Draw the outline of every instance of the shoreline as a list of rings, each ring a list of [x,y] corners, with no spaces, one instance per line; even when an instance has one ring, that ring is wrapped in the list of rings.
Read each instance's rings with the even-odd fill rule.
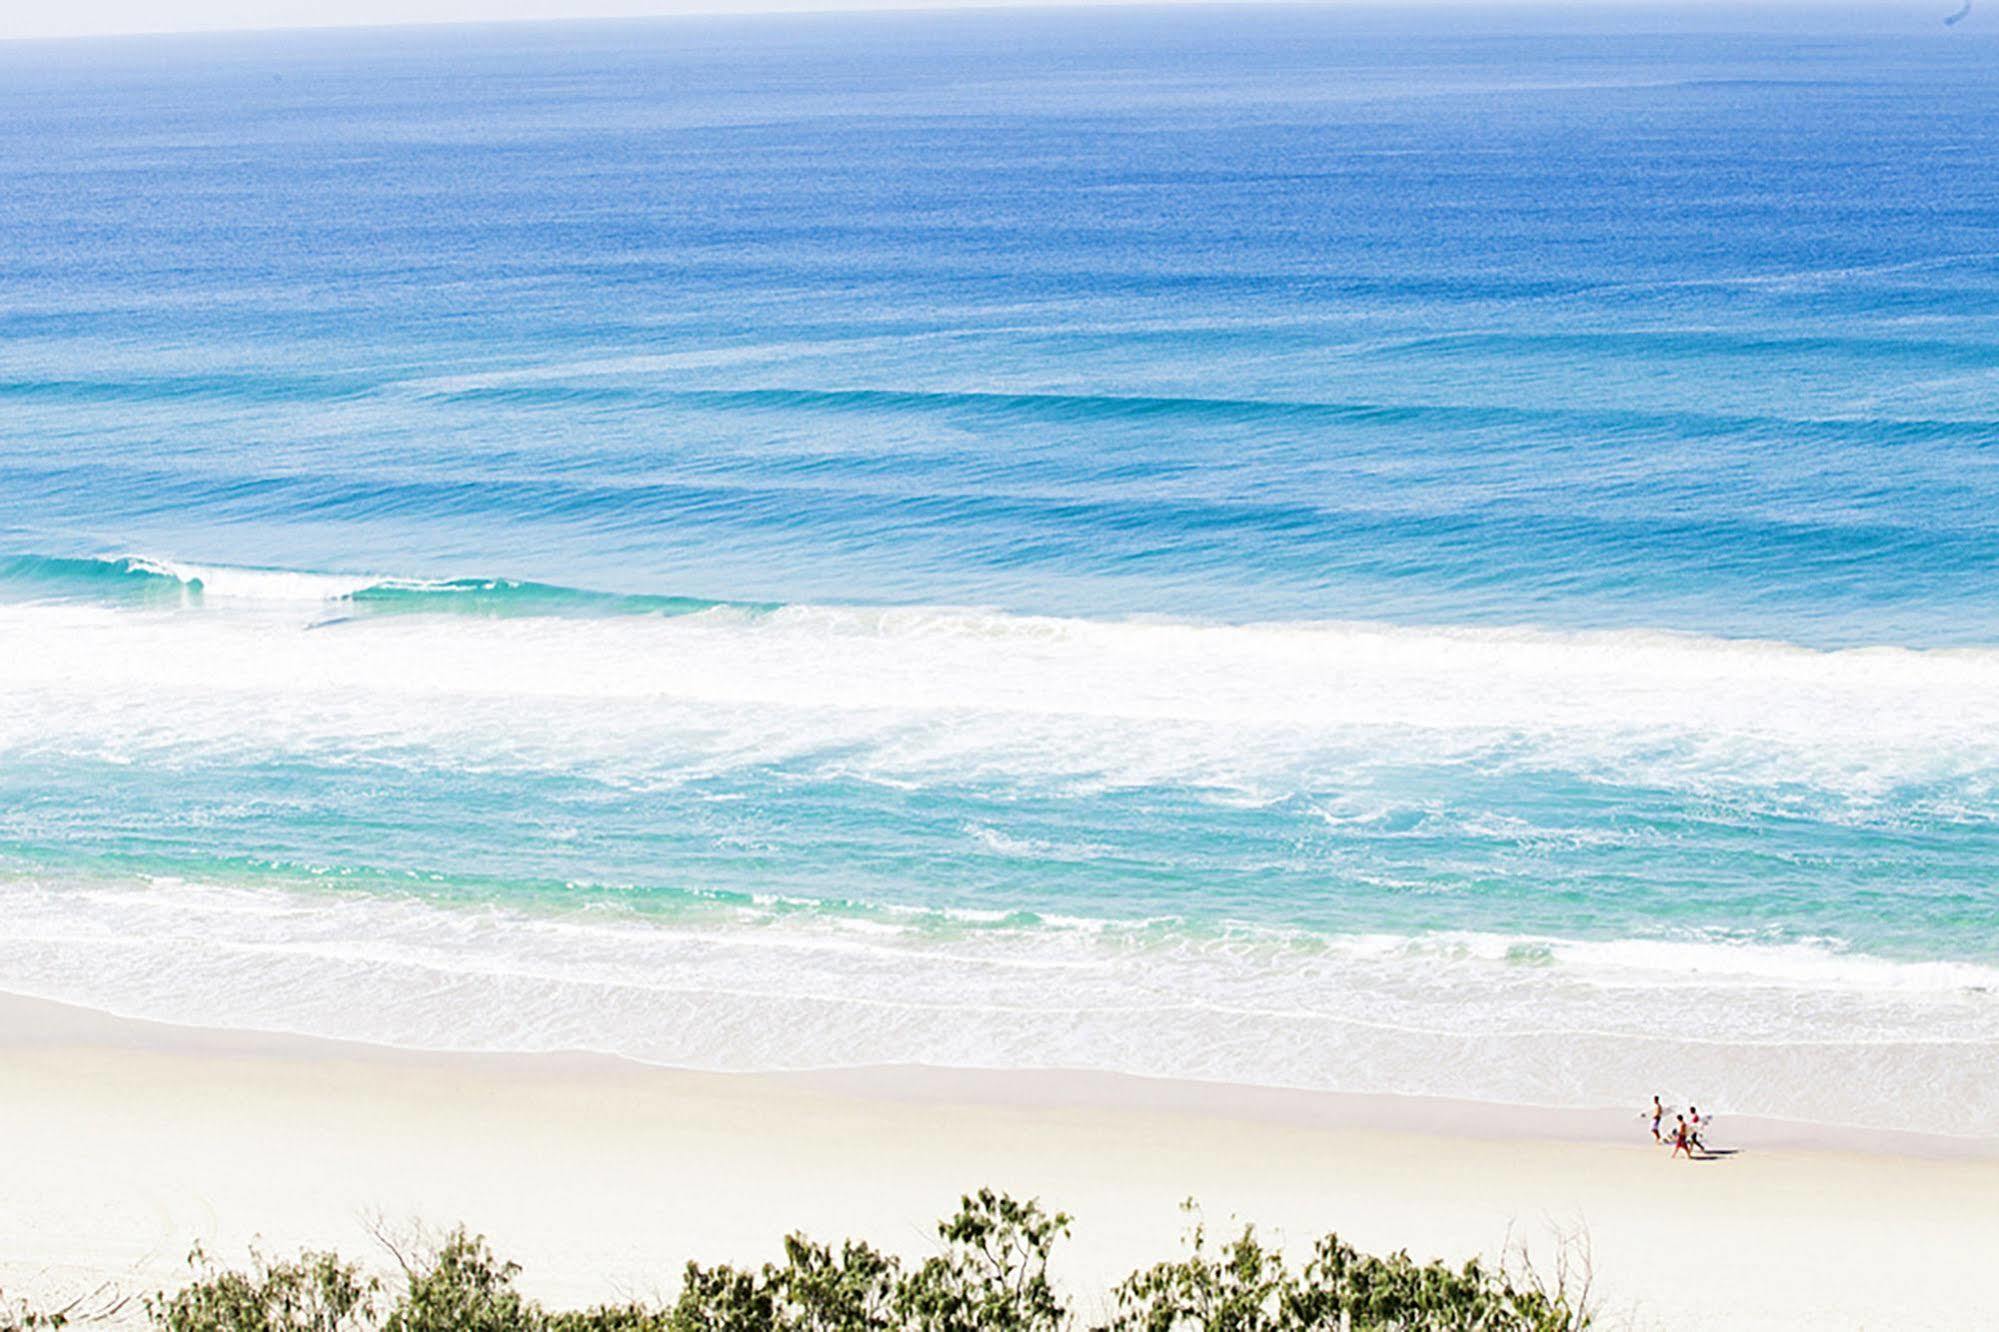
[[[515,1051],[434,1050],[291,1032],[215,1027],[133,1017],[61,1001],[0,991],[0,1055],[26,1045],[104,1046],[201,1054],[295,1054],[300,1047],[382,1061],[534,1061],[551,1067],[762,1083],[852,1099],[916,1105],[969,1102],[1027,1110],[1146,1110],[1205,1115],[1276,1125],[1393,1132],[1497,1141],[1627,1144],[1647,1136],[1645,1117],[1637,1108],[1550,1106],[1411,1094],[1357,1092],[1152,1076],[1100,1069],[951,1067],[925,1064],[864,1064],[800,1070],[722,1071],[657,1064],[617,1053],[585,1050]],[[1974,1137],[1710,1111],[1731,1144],[1760,1150],[1821,1151],[1932,1160],[1999,1160],[1999,1136]]]
[[[1611,1108],[1550,1107],[1454,1098],[1289,1088],[1161,1078],[1095,1070],[992,1070],[895,1065],[755,1075],[851,1095],[906,1102],[946,1102],[968,1095],[983,1102],[1043,1108],[1083,1107],[1113,1111],[1136,1106],[1298,1127],[1402,1133],[1495,1142],[1522,1141],[1556,1144],[1631,1144],[1649,1136],[1648,1122],[1640,1112]],[[1716,1112],[1712,1117],[1729,1144],[1740,1149],[1843,1153],[1928,1160],[1999,1161],[1999,1140],[1787,1120]]]
[[[1982,1140],[1972,1150],[1723,1117],[1713,1144],[1736,1152],[1693,1169],[1652,1146],[1635,1111],[1555,1111],[1145,1080],[1110,1074],[883,1068],[780,1074],[694,1073],[590,1054],[445,1054],[141,1022],[37,1000],[0,996],[0,1128],[16,1157],[0,1217],[0,1290],[46,1302],[114,1281],[131,1294],[179,1283],[193,1242],[224,1262],[240,1262],[253,1240],[274,1254],[313,1244],[376,1261],[368,1220],[470,1225],[523,1266],[523,1289],[560,1304],[668,1295],[685,1261],[761,1263],[793,1229],[831,1240],[851,1236],[915,1257],[960,1194],[985,1185],[1040,1199],[1076,1217],[1054,1270],[1086,1316],[1127,1271],[1175,1254],[1191,1195],[1216,1234],[1240,1217],[1297,1254],[1328,1229],[1367,1249],[1458,1261],[1523,1242],[1545,1267],[1560,1234],[1586,1233],[1607,1328],[1959,1326],[1999,1313],[1957,1285],[1999,1245],[1999,1159]],[[1862,1234],[1871,1262],[1853,1261]]]
[[[1636,1108],[1551,1106],[1384,1092],[1353,1092],[1148,1076],[1098,1068],[955,1068],[933,1064],[877,1064],[753,1072],[680,1068],[598,1050],[432,1050],[307,1034],[165,1022],[0,990],[0,1055],[20,1046],[98,1044],[193,1054],[295,1054],[302,1048],[372,1060],[471,1060],[478,1063],[529,1060],[563,1068],[758,1082],[846,1098],[912,1104],[987,1104],[1025,1110],[1156,1110],[1286,1126],[1573,1144],[1630,1144],[1646,1135],[1645,1117]],[[1984,1138],[1715,1112],[1710,1113],[1731,1145],[1762,1150],[1837,1152],[1934,1160],[1999,1160],[1999,1136]]]

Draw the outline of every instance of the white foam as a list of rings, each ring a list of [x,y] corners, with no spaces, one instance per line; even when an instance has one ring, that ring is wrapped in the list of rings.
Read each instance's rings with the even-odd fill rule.
[[[1210,934],[1093,920],[941,930],[933,913],[847,915],[720,901],[665,917],[606,907],[558,912],[431,904],[408,896],[152,882],[0,882],[0,988],[169,1021],[299,1032],[421,1048],[472,1050],[592,1049],[685,1068],[765,1070],[908,1062],[987,1067],[1082,1067],[1231,1082],[1583,1106],[1623,1103],[1658,1088],[1678,1088],[1717,1110],[1891,1128],[1988,1136],[1999,1112],[1999,971],[1846,956],[1833,945],[1390,936],[1315,939],[1248,930]]]
[[[757,763],[802,762],[889,784],[958,780],[1065,782],[1072,789],[1162,783],[1204,788],[1254,803],[1301,790],[1364,790],[1353,775],[1395,765],[1455,763],[1490,772],[1549,769],[1688,790],[1738,790],[1780,806],[1799,792],[1829,793],[1860,808],[1918,786],[1959,809],[1988,809],[1999,784],[1999,651],[1827,650],[1649,632],[1588,633],[1325,624],[1222,625],[1065,620],[962,610],[795,607],[764,614],[722,609],[676,618],[474,620],[416,616],[309,627],[320,616],[291,600],[320,601],[348,584],[315,576],[245,576],[242,611],[146,611],[74,606],[0,606],[0,751],[85,752],[108,758],[169,751],[430,755],[451,763],[594,769],[632,782],[673,781]]]
[[[199,588],[205,596],[230,601],[317,604],[351,595],[356,591],[382,583],[384,579],[371,575],[343,575],[236,566],[194,564],[142,556],[118,557],[135,570],[159,574]]]

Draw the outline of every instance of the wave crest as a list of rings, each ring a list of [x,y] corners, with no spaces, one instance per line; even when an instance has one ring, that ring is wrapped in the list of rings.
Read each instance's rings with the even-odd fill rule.
[[[131,615],[95,604],[0,606],[0,634],[34,649],[0,656],[0,750],[247,750],[329,754],[424,750],[440,761],[596,769],[629,779],[799,761],[866,779],[1194,786],[1268,800],[1308,791],[1365,790],[1369,775],[1447,763],[1471,772],[1558,771],[1684,791],[1749,790],[1778,807],[1804,791],[1875,803],[1926,790],[1931,808],[1989,812],[1999,785],[1999,650],[1810,647],[1662,632],[1420,627],[1361,622],[1217,623],[1181,620],[1088,620],[939,607],[755,606],[673,597],[627,597],[487,579],[444,582],[219,568],[119,557],[87,577],[199,592],[200,614]]]
[[[0,591],[13,601],[108,601],[112,603],[199,606],[209,601],[323,608],[332,603],[350,613],[402,613],[531,616],[676,615],[708,610],[727,603],[692,597],[604,592],[500,577],[429,579],[193,563],[133,554],[88,557],[22,556],[0,557]],[[768,608],[760,603],[738,603],[745,608]]]

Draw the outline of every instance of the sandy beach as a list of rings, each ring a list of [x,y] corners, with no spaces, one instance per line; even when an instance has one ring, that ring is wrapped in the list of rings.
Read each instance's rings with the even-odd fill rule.
[[[1120,1274],[1172,1252],[1190,1195],[1213,1224],[1237,1215],[1300,1248],[1329,1228],[1366,1247],[1457,1259],[1522,1242],[1548,1263],[1558,1231],[1585,1232],[1608,1328],[1970,1328],[1999,1319],[1999,1301],[1968,1280],[1999,1250],[1999,1161],[1988,1144],[1723,1120],[1715,1143],[1735,1153],[1698,1166],[1667,1160],[1630,1111],[1562,1112],[1141,1081],[1097,1074],[880,1069],[782,1076],[688,1074],[589,1055],[491,1056],[416,1053],[289,1037],[164,1027],[21,998],[0,1003],[0,1132],[10,1151],[0,1218],[0,1290],[55,1301],[109,1282],[130,1293],[177,1282],[193,1242],[226,1259],[314,1244],[381,1259],[368,1225],[466,1222],[524,1265],[523,1285],[558,1302],[669,1295],[683,1261],[762,1261],[787,1229],[864,1237],[912,1256],[928,1250],[931,1224],[965,1190],[987,1185],[1037,1197],[1076,1216],[1059,1275],[1088,1313]]]

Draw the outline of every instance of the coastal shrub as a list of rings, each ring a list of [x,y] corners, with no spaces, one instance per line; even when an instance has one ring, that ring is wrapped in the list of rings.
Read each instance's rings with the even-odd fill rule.
[[[1072,1322],[1047,1276],[1047,1263],[1056,1240],[1068,1230],[1069,1218],[1045,1213],[1039,1205],[984,1190],[962,1198],[959,1211],[937,1227],[943,1249],[913,1271],[864,1243],[848,1241],[837,1251],[797,1235],[787,1238],[784,1264],[767,1264],[758,1272],[689,1263],[672,1322],[673,1332],[1029,1332],[1049,1332]]]
[[[633,1303],[551,1312],[517,1291],[518,1265],[500,1259],[482,1237],[457,1228],[437,1242],[408,1247],[383,1238],[404,1276],[390,1303],[384,1283],[328,1252],[273,1262],[253,1250],[247,1271],[217,1270],[198,1248],[191,1258],[197,1278],[179,1292],[145,1300],[147,1316],[159,1332],[1072,1332],[1082,1326],[1047,1275],[1054,1247],[1070,1230],[1069,1216],[983,1189],[938,1226],[939,1251],[913,1268],[861,1241],[830,1246],[795,1234],[785,1240],[783,1259],[754,1269],[688,1263],[678,1298],[666,1308]],[[1527,1268],[1517,1274],[1479,1264],[1416,1263],[1406,1253],[1372,1256],[1329,1234],[1295,1270],[1250,1227],[1216,1247],[1197,1222],[1184,1255],[1132,1274],[1115,1288],[1115,1312],[1092,1332],[1576,1332],[1588,1328],[1587,1285],[1572,1291],[1566,1264],[1549,1289]],[[0,1332],[39,1332],[63,1327],[62,1315],[32,1315],[0,1305]]]
[[[895,1295],[896,1326],[918,1332],[973,1332],[976,1328],[1002,1332],[1049,1332],[1069,1325],[1071,1318],[1046,1275],[1055,1241],[1068,1234],[1071,1219],[1063,1213],[1046,1214],[1036,1201],[1021,1202],[988,1189],[962,1199],[959,1212],[937,1228],[946,1248],[906,1279]]]
[[[1331,1234],[1319,1240],[1287,1302],[1299,1327],[1323,1326],[1343,1312],[1354,1328],[1427,1332],[1581,1332],[1592,1322],[1579,1297],[1545,1289],[1529,1276],[1519,1280],[1489,1269],[1474,1259],[1455,1269],[1441,1262],[1418,1264],[1404,1251],[1384,1257],[1361,1252]]]
[[[754,1329],[785,1329],[796,1325],[780,1315],[781,1299],[771,1266],[767,1265],[761,1273],[741,1270],[727,1266],[705,1269],[690,1261],[685,1270],[681,1294],[673,1310],[669,1326],[679,1332],[750,1332]]]
[[[786,1240],[786,1263],[776,1274],[776,1292],[789,1321],[785,1325],[801,1332],[875,1332],[895,1327],[893,1305],[900,1276],[900,1262],[863,1242],[847,1241],[837,1251],[794,1234]]]
[[[149,1321],[164,1332],[364,1332],[375,1327],[376,1304],[381,1283],[331,1252],[302,1252],[296,1259],[272,1261],[253,1249],[249,1270],[217,1269],[198,1245],[188,1258],[198,1277],[175,1294],[150,1297],[144,1302]]]
[[[1211,1255],[1204,1226],[1194,1225],[1186,1258],[1163,1262],[1129,1277],[1115,1291],[1119,1312],[1110,1325],[1114,1332],[1181,1332],[1185,1329],[1205,1329],[1209,1332],[1268,1332],[1300,1325],[1290,1321],[1290,1297],[1296,1293],[1279,1253],[1265,1248],[1248,1225],[1239,1236]],[[1338,1326],[1336,1307],[1330,1326]]]
[[[1264,1246],[1249,1225],[1217,1251],[1209,1249],[1204,1227],[1195,1224],[1187,1256],[1134,1274],[1117,1288],[1112,1332],[1314,1332],[1321,1329],[1360,1332],[1582,1332],[1592,1324],[1585,1295],[1545,1287],[1530,1271],[1516,1278],[1471,1261],[1457,1269],[1438,1261],[1419,1265],[1404,1251],[1383,1257],[1364,1253],[1331,1234],[1320,1239],[1302,1270],[1292,1272],[1279,1251]]]
[[[861,1242],[848,1241],[837,1251],[794,1234],[786,1239],[784,1264],[767,1264],[756,1274],[724,1266],[708,1269],[689,1263],[671,1322],[673,1332],[881,1332],[898,1327],[892,1308],[901,1278],[899,1261]]]
[[[546,1327],[551,1332],[668,1332],[674,1326],[670,1312],[637,1304],[605,1306],[583,1311],[558,1312],[547,1315]]]
[[[544,1332],[549,1316],[513,1288],[519,1265],[496,1258],[483,1236],[471,1235],[461,1227],[450,1232],[430,1255],[414,1262],[397,1253],[405,1274],[406,1287],[382,1326],[384,1332]]]

